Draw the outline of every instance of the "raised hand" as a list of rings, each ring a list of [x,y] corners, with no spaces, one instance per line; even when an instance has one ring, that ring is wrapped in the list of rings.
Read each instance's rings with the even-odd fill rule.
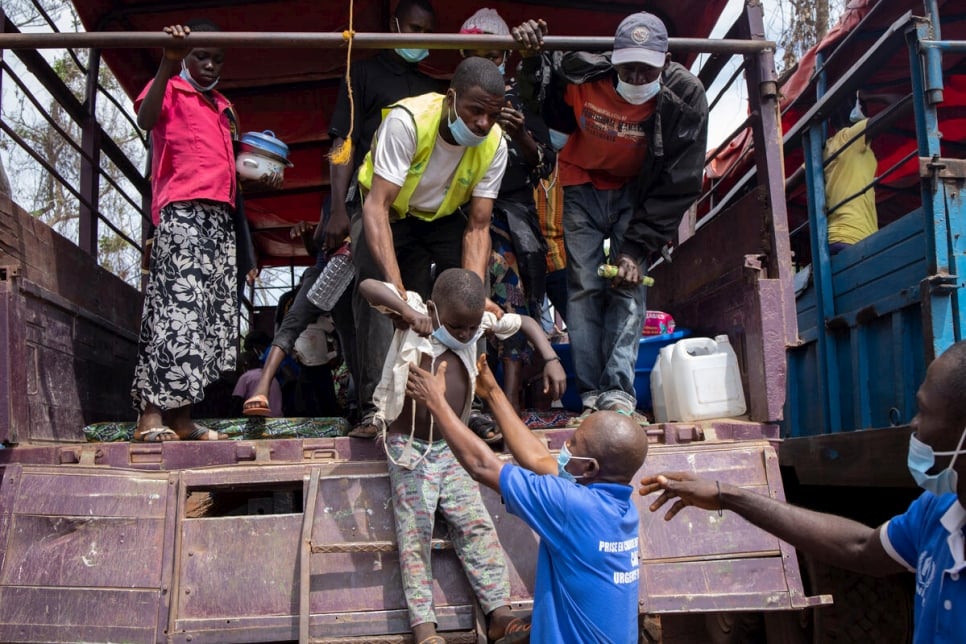
[[[547,23],[542,19],[535,20],[531,19],[511,29],[511,33],[515,40],[525,46],[520,52],[523,57],[531,57],[537,55],[542,47],[543,43],[543,38],[548,32]]]
[[[645,496],[658,491],[663,490],[662,494],[649,506],[650,512],[656,512],[669,501],[677,499],[666,513],[664,519],[669,520],[689,505],[707,510],[721,510],[720,484],[716,481],[701,479],[688,472],[666,472],[656,475],[642,478],[640,482],[639,494]]]

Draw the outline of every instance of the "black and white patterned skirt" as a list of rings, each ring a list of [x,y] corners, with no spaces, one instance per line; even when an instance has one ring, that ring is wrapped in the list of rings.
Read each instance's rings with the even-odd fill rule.
[[[150,273],[145,295],[139,342],[139,356],[131,392],[135,407],[139,412],[145,403],[151,403],[165,411],[203,400],[205,387],[218,379],[221,372],[234,369],[238,315],[235,234],[228,204],[196,200],[171,203],[162,208],[150,259]]]

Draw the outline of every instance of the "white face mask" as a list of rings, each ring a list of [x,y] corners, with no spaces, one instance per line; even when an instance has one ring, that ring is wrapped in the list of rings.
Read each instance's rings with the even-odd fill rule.
[[[209,86],[203,86],[193,79],[187,67],[185,60],[183,58],[182,63],[182,69],[180,76],[199,92],[206,92],[211,90],[218,84],[220,77],[215,79]]]
[[[483,334],[483,329],[479,327],[472,338],[465,343],[460,341],[454,336],[449,331],[445,326],[441,324],[438,314],[434,306],[434,315],[438,326],[432,334],[432,337],[452,351],[457,352],[473,347]]]
[[[616,90],[619,96],[629,103],[636,105],[640,105],[647,102],[655,97],[660,92],[660,77],[654,81],[640,85],[633,85],[625,82],[618,78]]]
[[[966,439],[966,429],[964,429],[956,449],[952,451],[935,452],[931,446],[920,441],[914,433],[910,437],[910,445],[907,460],[909,470],[913,478],[919,487],[938,496],[950,493],[957,494],[958,482],[958,474],[953,468],[958,456],[964,454],[963,444]],[[927,474],[934,464],[936,456],[952,456],[950,463],[941,472],[934,474]]]

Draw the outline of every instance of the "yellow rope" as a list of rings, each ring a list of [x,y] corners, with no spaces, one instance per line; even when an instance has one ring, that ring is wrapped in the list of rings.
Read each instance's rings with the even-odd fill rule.
[[[339,165],[347,165],[352,159],[352,135],[354,127],[354,98],[351,80],[351,56],[353,40],[355,32],[353,28],[354,22],[354,0],[350,0],[349,15],[349,28],[342,33],[343,39],[347,41],[346,73],[345,77],[350,109],[350,123],[349,130],[339,148],[335,150],[330,150],[329,156],[330,162]]]

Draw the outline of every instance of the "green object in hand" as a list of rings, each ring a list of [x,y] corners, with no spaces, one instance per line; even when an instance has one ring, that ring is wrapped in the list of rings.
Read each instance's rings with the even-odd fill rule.
[[[618,273],[618,266],[607,264],[600,264],[597,270],[598,276],[609,279],[616,277]],[[655,280],[651,277],[646,275],[642,277],[641,282],[644,286],[654,286]]]

